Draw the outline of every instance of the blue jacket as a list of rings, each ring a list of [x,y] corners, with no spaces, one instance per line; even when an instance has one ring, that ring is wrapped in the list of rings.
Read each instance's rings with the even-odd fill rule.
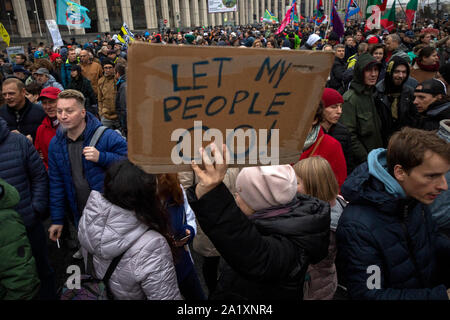
[[[48,161],[49,165],[50,191],[50,197],[52,200],[50,204],[50,211],[52,223],[62,225],[65,212],[65,201],[67,200],[74,215],[76,225],[78,225],[79,218],[74,185],[72,181],[71,169],[67,145],[66,136],[62,130],[58,129],[55,137],[51,140],[49,148],[49,157]],[[108,166],[114,162],[126,157],[127,153],[127,143],[118,133],[108,128],[103,134],[97,143],[96,148],[100,153],[99,160],[97,163],[87,160],[83,157],[82,161],[84,170],[84,174],[92,190],[103,192],[104,173]],[[84,138],[83,147],[88,146],[94,132],[102,124],[90,113],[86,111],[86,128],[84,132]]]
[[[73,64],[79,64],[80,61],[78,56],[76,63],[70,63],[68,59],[65,62],[61,67],[61,77],[62,85],[65,87],[63,88],[67,88],[71,81],[71,68]]]
[[[197,226],[196,228],[195,216],[189,204],[183,187],[179,185],[183,192],[184,201],[184,205],[178,205],[171,200],[166,201],[166,208],[169,213],[172,230],[176,240],[179,240],[185,236],[186,229],[190,230],[190,236],[189,240],[185,246],[177,248],[177,260],[175,265],[178,283],[181,283],[194,269],[194,265],[190,253],[188,245],[192,242],[196,234]]]
[[[392,194],[397,191],[391,186],[386,185],[370,173],[367,162],[357,167],[344,183],[341,190],[343,195],[350,203],[345,209],[339,221],[336,234],[338,252],[336,261],[343,283],[347,287],[350,297],[354,299],[409,300],[415,299],[424,300],[448,300],[446,285],[449,278],[442,278],[449,273],[439,275],[445,263],[450,259],[450,240],[437,233],[436,226],[432,220],[429,208],[413,199],[402,198]],[[380,269],[380,288],[368,289],[368,283],[375,283],[370,277],[377,274],[367,268],[377,265]]]
[[[450,217],[449,213],[450,203],[450,189],[447,190],[442,192],[429,207],[432,213],[433,217],[439,228],[450,232]],[[440,123],[440,127],[438,133],[441,138],[450,143],[450,120],[442,120]],[[450,188],[450,170],[446,175],[447,184]]]
[[[39,216],[46,213],[48,208],[48,178],[46,170],[43,163],[33,145],[26,137],[21,134],[11,133],[8,128],[7,124],[0,116],[0,177],[16,188],[20,195],[20,202],[14,209],[20,214],[26,227],[31,227],[39,220]]]

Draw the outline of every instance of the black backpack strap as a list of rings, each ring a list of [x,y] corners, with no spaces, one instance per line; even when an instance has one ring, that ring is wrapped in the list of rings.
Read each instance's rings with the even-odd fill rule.
[[[120,255],[114,258],[110,264],[102,280],[106,288],[106,292],[109,300],[114,300],[114,297],[110,289],[109,284],[109,280],[116,268],[118,264],[126,252],[127,250]]]
[[[86,273],[91,276],[95,278],[95,270],[93,262],[93,256],[89,251],[88,253],[87,260],[87,264]]]

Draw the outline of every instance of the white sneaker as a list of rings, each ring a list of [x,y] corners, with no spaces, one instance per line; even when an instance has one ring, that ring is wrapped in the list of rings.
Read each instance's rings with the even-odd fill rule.
[[[72,258],[77,259],[83,259],[82,252],[81,254],[81,249],[80,249],[74,253],[72,257]]]

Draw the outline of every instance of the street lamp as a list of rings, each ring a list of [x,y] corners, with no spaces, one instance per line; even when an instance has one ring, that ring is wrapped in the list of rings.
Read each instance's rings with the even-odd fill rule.
[[[7,12],[8,17],[10,26],[10,33],[13,33],[12,26],[11,18],[10,17],[11,13],[9,12]]]
[[[41,29],[39,16],[37,7],[36,2],[36,0],[34,0],[35,9],[34,13],[36,14],[38,27],[39,29],[40,35],[42,38],[42,33]]]

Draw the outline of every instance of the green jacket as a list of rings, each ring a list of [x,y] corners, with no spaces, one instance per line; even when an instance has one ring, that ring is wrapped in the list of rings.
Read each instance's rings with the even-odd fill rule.
[[[19,203],[20,198],[19,194],[15,188],[0,178],[0,186],[3,190],[3,194],[0,198],[0,300],[22,300],[36,298],[40,284],[36,268],[35,261],[32,255],[31,248],[22,219],[17,212],[11,209]]]
[[[374,149],[383,147],[383,142],[381,132],[381,122],[374,102],[375,86],[371,87],[364,86],[364,68],[372,63],[376,63],[376,60],[370,54],[366,53],[359,57],[355,65],[353,79],[350,85],[350,89],[344,94],[343,112],[341,117],[340,122],[347,127],[351,134],[352,145],[352,149],[356,166],[368,160],[367,156],[370,151]]]

